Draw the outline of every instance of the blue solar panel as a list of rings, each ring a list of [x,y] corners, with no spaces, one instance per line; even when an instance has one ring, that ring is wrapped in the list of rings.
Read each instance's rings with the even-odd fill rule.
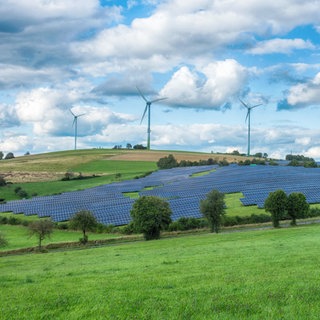
[[[292,192],[302,192],[309,203],[320,203],[320,169],[316,168],[291,167],[287,166],[245,166],[231,165],[227,167],[208,166],[176,168],[156,171],[144,178],[114,183],[100,186],[81,191],[67,192],[61,194],[22,200],[11,201],[0,205],[0,212],[23,213],[27,215],[37,214],[41,217],[50,216],[55,221],[66,221],[79,210],[89,210],[95,215],[99,222],[106,224],[121,225],[129,223],[131,219],[130,213],[134,200],[124,196],[125,192],[139,192],[140,196],[145,195],[152,195],[162,197],[168,201],[173,212],[173,221],[183,217],[201,217],[199,206],[200,200],[205,198],[207,193],[214,189],[224,193],[242,192],[244,196],[240,201],[245,205],[256,205],[262,208],[269,193],[278,189],[283,189],[288,195]],[[205,175],[190,177],[195,173],[212,170],[217,169]],[[144,190],[145,187],[155,186],[150,190]]]

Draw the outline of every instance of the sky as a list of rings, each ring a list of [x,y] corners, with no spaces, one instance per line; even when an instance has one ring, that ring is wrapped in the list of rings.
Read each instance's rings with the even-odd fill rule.
[[[75,129],[73,115],[79,115],[77,123],[77,149],[110,148],[116,145],[147,144],[147,118],[141,120],[146,104],[136,88],[148,99],[167,98],[151,104],[151,149],[211,152],[247,152],[248,121],[247,112],[240,99],[248,106],[261,105],[251,110],[251,155],[261,151],[273,158],[283,158],[288,154],[301,154],[320,160],[320,14],[320,0],[282,0],[272,1],[250,0],[241,1],[235,0],[131,0],[127,1],[95,0],[1,0],[0,5],[0,150],[4,153],[13,152],[15,156],[73,149]]]

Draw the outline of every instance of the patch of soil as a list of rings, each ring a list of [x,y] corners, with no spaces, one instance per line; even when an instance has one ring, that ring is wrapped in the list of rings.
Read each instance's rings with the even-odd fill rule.
[[[16,183],[35,182],[39,182],[52,181],[61,179],[64,175],[64,173],[42,172],[25,172],[15,171],[11,171],[9,172],[5,172],[1,173],[1,174],[7,182]]]

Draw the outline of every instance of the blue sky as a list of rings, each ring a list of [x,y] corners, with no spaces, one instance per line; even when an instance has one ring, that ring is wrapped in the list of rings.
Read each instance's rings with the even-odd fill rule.
[[[2,0],[0,5],[0,150],[18,155],[73,149],[74,145],[74,130],[71,109],[76,114],[86,114],[78,119],[78,148],[112,147],[129,143],[146,145],[147,135],[146,121],[140,122],[145,105],[137,91],[136,86],[148,97],[168,97],[152,105],[151,120],[151,149],[212,152],[247,152],[247,134],[246,111],[238,98],[252,105],[263,103],[251,113],[251,153],[264,152],[275,158],[283,158],[287,153],[303,154],[320,160],[320,64],[319,60],[320,30],[320,0],[283,0],[265,2],[258,0],[239,1],[235,0],[180,0],[164,1],[150,0],[134,1],[82,0],[77,2],[69,0]]]

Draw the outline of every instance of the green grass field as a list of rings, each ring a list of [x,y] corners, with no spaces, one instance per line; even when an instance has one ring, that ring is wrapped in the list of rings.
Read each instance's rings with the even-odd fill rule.
[[[311,225],[302,227],[215,234],[203,234],[145,242],[145,241],[102,247],[93,249],[4,257],[0,258],[1,300],[0,319],[175,319],[318,319],[320,312],[320,296],[319,257],[320,225]]]

